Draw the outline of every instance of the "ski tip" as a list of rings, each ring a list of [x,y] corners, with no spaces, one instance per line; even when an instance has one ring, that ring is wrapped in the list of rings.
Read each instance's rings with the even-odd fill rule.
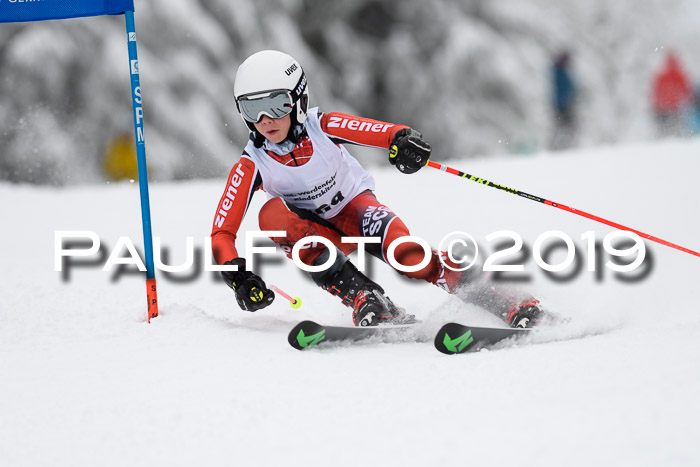
[[[447,323],[441,327],[437,333],[434,341],[434,345],[437,350],[444,354],[451,355],[466,352],[473,343],[473,337],[470,328],[456,323]]]
[[[296,324],[288,334],[288,341],[291,346],[298,350],[304,350],[315,346],[322,342],[325,338],[325,330],[323,326],[313,321],[307,320]]]
[[[529,333],[531,328],[505,328],[477,327],[464,325],[457,323],[447,323],[441,327],[436,336],[434,342],[435,348],[442,353],[450,355],[476,351],[483,348],[487,348],[503,340]]]

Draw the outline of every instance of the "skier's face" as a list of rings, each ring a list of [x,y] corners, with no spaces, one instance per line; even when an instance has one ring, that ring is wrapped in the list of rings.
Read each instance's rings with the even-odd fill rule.
[[[289,115],[276,119],[272,119],[265,114],[260,121],[254,124],[257,131],[266,138],[273,143],[279,143],[285,140],[289,131],[291,124],[291,116]]]

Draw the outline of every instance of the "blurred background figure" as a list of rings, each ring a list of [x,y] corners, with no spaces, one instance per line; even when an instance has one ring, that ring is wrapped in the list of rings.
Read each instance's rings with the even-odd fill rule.
[[[557,150],[564,149],[572,146],[574,142],[576,134],[576,128],[575,105],[577,92],[575,84],[572,78],[570,64],[571,59],[569,51],[564,51],[555,58],[552,69],[553,89],[554,129],[551,144],[551,150]]]
[[[677,57],[674,53],[669,53],[662,69],[654,76],[652,93],[653,105],[657,127],[658,135],[662,137],[687,135],[690,131],[686,124],[686,118],[694,102],[694,95],[690,82]]]
[[[696,135],[700,135],[700,85],[695,87],[695,92],[693,98],[692,107],[691,111],[689,115],[689,122],[690,130],[691,134]]]
[[[134,137],[130,132],[118,132],[106,146],[103,157],[103,167],[104,173],[108,180],[116,181],[125,179],[130,180],[138,180],[138,167]]]

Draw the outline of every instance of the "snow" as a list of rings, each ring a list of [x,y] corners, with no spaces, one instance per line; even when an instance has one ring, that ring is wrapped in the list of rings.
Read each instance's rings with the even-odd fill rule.
[[[123,236],[142,246],[138,184],[86,185],[62,189],[0,183],[2,231],[0,281],[0,466],[159,465],[435,465],[441,463],[472,465],[589,466],[698,465],[700,366],[700,318],[697,313],[700,258],[646,241],[653,265],[647,279],[627,284],[605,268],[601,280],[584,268],[567,282],[553,282],[538,270],[531,257],[524,264],[532,280],[524,285],[554,310],[572,318],[571,324],[553,332],[559,340],[455,356],[440,355],[429,343],[377,344],[297,352],[286,343],[286,334],[298,320],[311,319],[329,324],[350,324],[350,313],[334,298],[317,289],[289,260],[266,260],[260,272],[266,280],[303,299],[303,308],[294,311],[281,299],[256,314],[239,310],[229,289],[209,273],[178,283],[158,273],[160,316],[146,325],[143,276],[100,271],[103,263],[72,268],[67,282],[53,269],[56,230],[89,230],[98,233],[106,256]],[[696,178],[700,168],[700,139],[581,150],[511,159],[449,161],[451,166],[492,181],[572,206],[699,251]],[[530,247],[539,235],[553,229],[566,233],[582,248],[581,234],[593,230],[601,242],[611,227],[427,168],[408,179],[390,167],[373,169],[380,199],[395,210],[415,233],[435,246],[446,233],[462,229],[487,246],[485,235],[503,229],[516,231]],[[190,235],[201,252],[225,181],[221,180],[150,184],[154,233],[170,251],[169,265],[185,261],[185,239]],[[451,320],[497,326],[500,321],[476,308],[463,306],[434,286],[403,279],[376,261],[369,270],[394,299],[431,325]],[[257,231],[256,213],[265,196],[257,194],[241,231]]]

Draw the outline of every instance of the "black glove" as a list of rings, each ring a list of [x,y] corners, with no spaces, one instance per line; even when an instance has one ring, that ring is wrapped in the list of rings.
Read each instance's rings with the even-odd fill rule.
[[[390,147],[389,156],[390,163],[403,173],[408,174],[414,173],[427,164],[431,153],[431,148],[429,144],[422,139],[422,135],[418,132],[409,128],[400,130],[396,133]]]
[[[275,295],[273,291],[268,289],[264,281],[258,276],[252,272],[246,270],[246,260],[243,258],[238,258],[224,263],[226,265],[234,265],[238,267],[238,271],[222,271],[221,273],[226,284],[234,290],[237,303],[241,309],[253,312],[268,306],[273,302]]]

